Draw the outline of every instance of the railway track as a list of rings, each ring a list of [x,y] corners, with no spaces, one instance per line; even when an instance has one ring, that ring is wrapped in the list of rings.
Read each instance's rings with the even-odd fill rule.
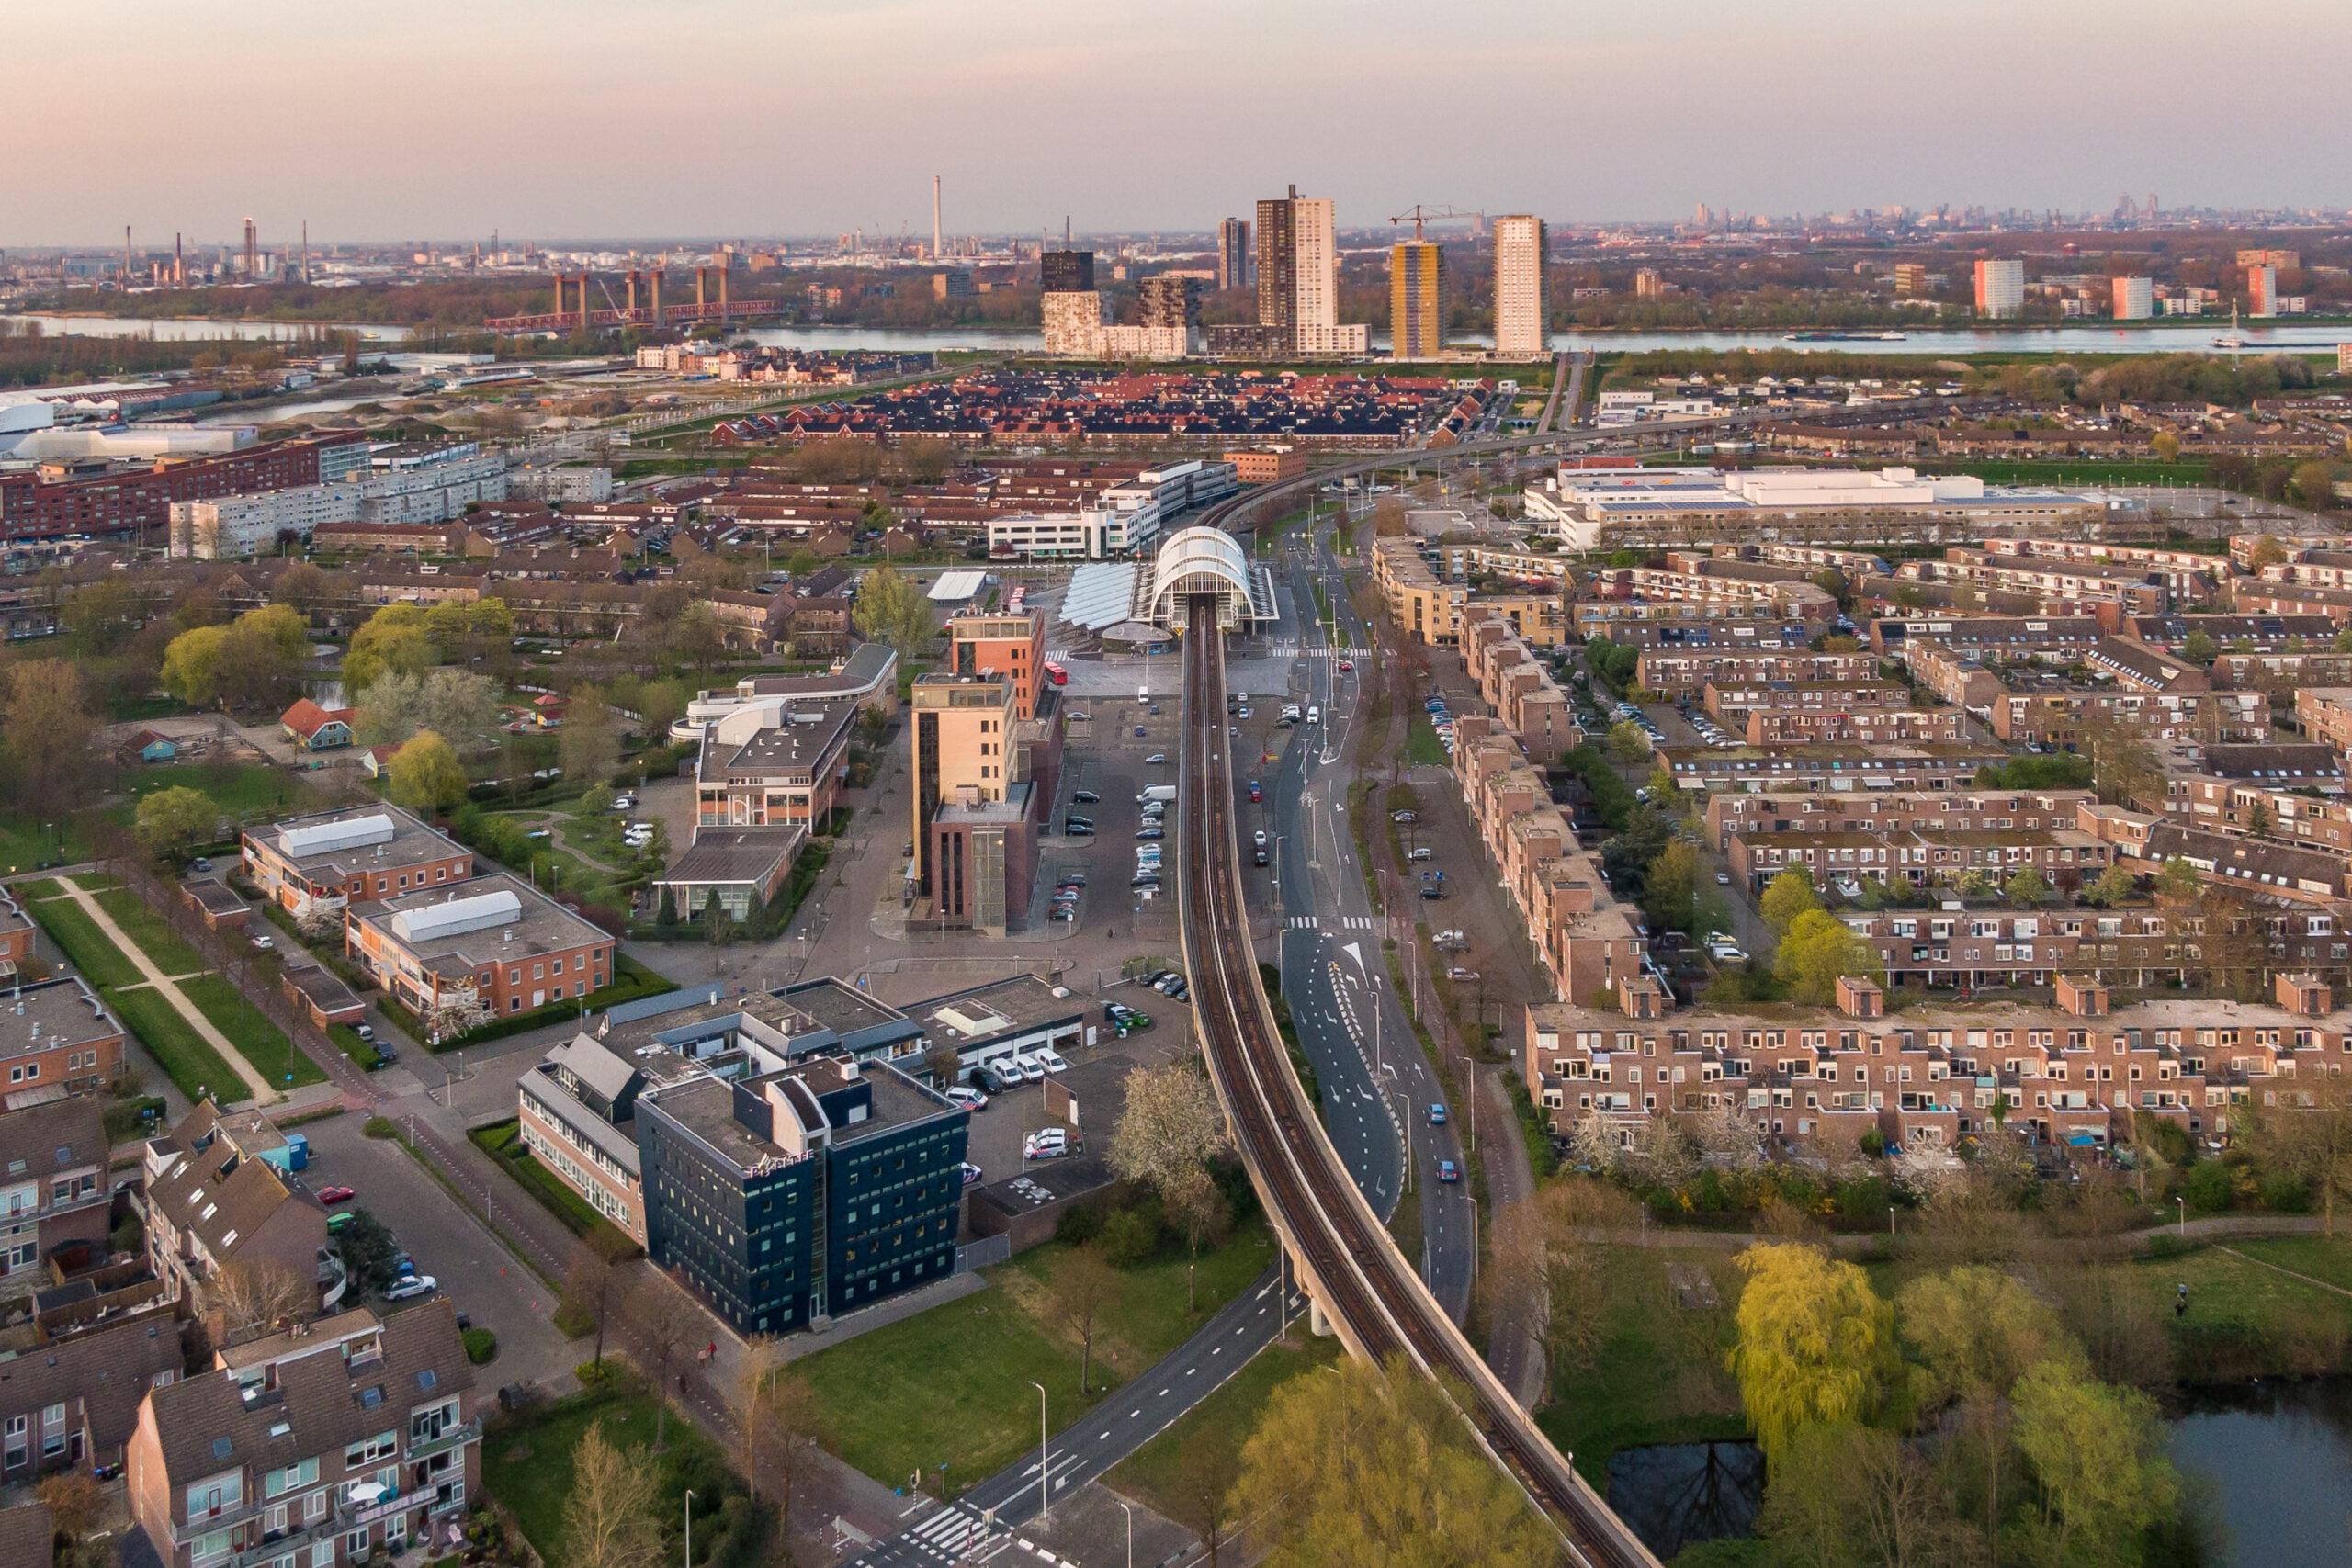
[[[1187,607],[1181,819],[1180,931],[1209,1070],[1229,1114],[1245,1164],[1311,1295],[1352,1353],[1383,1361],[1398,1356],[1431,1376],[1441,1375],[1479,1442],[1559,1532],[1568,1560],[1586,1568],[1657,1568],[1657,1561],[1533,1425],[1424,1287],[1347,1174],[1290,1065],[1257,968],[1242,891],[1226,725],[1224,653],[1213,601],[1203,597]]]

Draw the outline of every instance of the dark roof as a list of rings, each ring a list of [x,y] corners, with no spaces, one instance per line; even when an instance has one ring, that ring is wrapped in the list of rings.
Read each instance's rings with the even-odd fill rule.
[[[214,1371],[153,1391],[153,1411],[166,1479],[174,1488],[233,1467],[270,1470],[345,1446],[405,1423],[411,1409],[472,1390],[473,1376],[459,1342],[453,1305],[444,1297],[383,1318],[379,1332],[278,1359],[277,1393],[245,1400],[234,1371]]]
[[[158,1311],[114,1319],[0,1358],[0,1416],[35,1413],[50,1404],[77,1401],[97,1458],[118,1456],[136,1427],[138,1408],[157,1374],[180,1371],[185,1356],[179,1322],[169,1311]],[[17,1559],[0,1550],[0,1561],[14,1568]]]
[[[50,1568],[53,1562],[53,1526],[50,1509],[38,1500],[0,1510],[0,1561],[17,1568]]]
[[[101,1107],[92,1096],[76,1097],[0,1114],[0,1168],[13,1172],[17,1161],[23,1161],[25,1173],[37,1180],[49,1173],[96,1164],[103,1170],[109,1159],[110,1145],[105,1132]]]

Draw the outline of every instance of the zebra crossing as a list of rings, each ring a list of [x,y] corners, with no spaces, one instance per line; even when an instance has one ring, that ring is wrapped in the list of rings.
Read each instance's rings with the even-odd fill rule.
[[[984,1562],[1012,1546],[1012,1538],[1001,1532],[991,1532],[984,1519],[967,1506],[959,1504],[940,1510],[904,1533],[903,1538],[933,1561],[945,1562],[961,1561]],[[966,1550],[985,1543],[990,1548],[983,1552]]]
[[[1330,646],[1319,644],[1309,647],[1297,638],[1276,638],[1263,643],[1263,657],[1314,660],[1335,661],[1366,657],[1366,650],[1345,645]]]
[[[1295,914],[1286,918],[1286,929],[1304,931],[1320,931],[1325,929],[1326,923],[1322,917],[1310,914]],[[1368,916],[1348,915],[1338,918],[1337,926],[1340,931],[1369,931],[1375,929],[1374,918]]]

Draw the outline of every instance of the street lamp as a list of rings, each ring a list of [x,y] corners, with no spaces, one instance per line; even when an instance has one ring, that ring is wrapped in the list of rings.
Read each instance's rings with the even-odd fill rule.
[[[686,1568],[692,1568],[691,1535],[692,1504],[695,1495],[692,1489],[685,1489],[684,1495],[684,1548],[683,1561]]]
[[[2185,1196],[2177,1195],[2176,1201],[2178,1209],[2179,1220],[2179,1235],[2185,1239],[2186,1234],[2186,1215]]]
[[[1040,1394],[1040,1497],[1041,1503],[1039,1519],[1041,1524],[1049,1517],[1050,1505],[1047,1471],[1048,1459],[1047,1414],[1047,1392],[1041,1383],[1032,1380],[1031,1384]]]
[[[1127,1568],[1134,1568],[1134,1514],[1132,1505],[1121,1500],[1118,1505],[1125,1514]]]

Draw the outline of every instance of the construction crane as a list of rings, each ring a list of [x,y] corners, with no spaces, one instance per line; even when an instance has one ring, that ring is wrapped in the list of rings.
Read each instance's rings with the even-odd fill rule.
[[[1393,225],[1400,224],[1409,219],[1415,225],[1415,243],[1421,243],[1424,238],[1424,223],[1426,220],[1455,218],[1479,218],[1480,213],[1447,206],[1431,208],[1417,202],[1408,213],[1392,216],[1386,220]]]

